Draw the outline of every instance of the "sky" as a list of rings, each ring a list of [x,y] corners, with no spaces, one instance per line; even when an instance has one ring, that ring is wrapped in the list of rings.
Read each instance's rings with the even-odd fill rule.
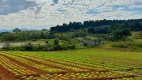
[[[53,26],[60,25],[64,23],[67,23],[71,21],[80,22],[82,22],[86,20],[91,20],[110,19],[133,19],[142,18],[142,0],[0,0],[0,29],[12,29],[18,27],[18,28],[37,29],[41,29],[43,28],[48,29]]]

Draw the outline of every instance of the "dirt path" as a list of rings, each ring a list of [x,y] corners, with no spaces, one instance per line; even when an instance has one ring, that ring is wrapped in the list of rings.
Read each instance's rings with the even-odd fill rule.
[[[1,65],[0,66],[0,80],[13,80],[13,78],[14,74],[10,72]]]

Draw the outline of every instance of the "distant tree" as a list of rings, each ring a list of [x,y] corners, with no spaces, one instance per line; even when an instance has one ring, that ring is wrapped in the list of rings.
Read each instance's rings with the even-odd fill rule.
[[[140,30],[139,35],[142,40],[142,31],[141,32]]]
[[[12,32],[17,32],[22,31],[18,28],[16,28],[12,30],[14,31]]]
[[[45,42],[47,46],[48,42],[48,41],[46,40]]]
[[[55,38],[55,32],[54,31],[50,31],[48,38],[51,39]]]
[[[103,27],[105,25],[109,25],[113,24],[114,25],[110,28],[112,29],[116,30],[114,29],[125,28],[123,27],[131,29],[133,31],[138,31],[142,30],[142,23],[141,25],[142,19],[137,19],[123,20],[109,20],[103,19],[105,20],[100,20],[92,21],[94,20],[84,21],[83,24],[80,22],[69,22],[69,24],[65,24],[64,22],[64,24],[59,26],[60,25],[54,26],[56,27],[52,27],[51,26],[50,31],[65,32],[68,32],[72,30],[78,30],[84,28],[86,28],[95,27],[93,28],[98,27]],[[101,32],[105,31],[105,33],[109,31],[105,30],[107,28],[96,28],[101,30],[98,31]],[[89,30],[89,31],[93,32],[90,30]]]
[[[94,28],[88,28],[88,32],[93,34],[97,33],[96,32]]]
[[[59,45],[59,40],[57,39],[54,40],[54,45]]]
[[[114,37],[118,40],[126,38],[131,35],[131,33],[129,29],[120,29],[122,30],[117,30],[113,32]]]
[[[56,39],[54,41],[54,50],[61,50],[62,49],[60,45],[59,46],[59,41],[60,40]]]
[[[32,43],[28,42],[30,43],[28,43],[21,47],[23,47],[23,50],[30,51],[34,50],[33,49],[33,47]]]
[[[134,37],[132,38],[141,39],[142,39],[142,31],[138,32],[132,36]]]

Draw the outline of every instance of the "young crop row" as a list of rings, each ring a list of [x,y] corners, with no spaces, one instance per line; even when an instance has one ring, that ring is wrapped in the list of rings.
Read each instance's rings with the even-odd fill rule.
[[[134,69],[129,71],[130,72],[132,72],[133,73],[142,75],[142,69]]]
[[[108,71],[117,70],[117,71],[121,70],[125,70],[126,69],[126,70],[129,68],[124,68],[123,66],[118,67],[120,66],[111,65],[97,64],[98,63],[94,64],[89,64],[89,62],[84,63],[71,61],[72,60],[65,60],[67,61],[63,60],[52,59],[45,57],[43,57],[31,56],[20,53],[7,53],[7,54],[23,57],[27,57],[25,58],[31,59],[35,61],[37,61],[41,63],[50,65],[54,66],[61,67],[67,70],[80,71],[87,71],[91,70],[92,72],[92,70],[97,71]]]
[[[22,77],[26,80],[52,80],[50,79],[57,80],[93,80],[91,79],[96,80],[107,80],[114,79],[114,80],[118,78],[122,78],[120,79],[127,77],[131,77],[129,78],[135,77],[130,74],[126,74],[121,72],[87,72],[85,73],[74,73],[60,74],[51,74],[53,75],[50,74],[42,75],[39,77],[34,77],[32,76],[28,77],[24,77],[24,76]],[[139,78],[141,77],[136,77]]]
[[[74,65],[74,63],[71,64],[73,65],[68,65],[68,64],[63,62],[62,60],[62,62],[58,62],[54,60],[50,61],[40,58],[27,56],[19,55],[15,55],[13,56],[18,56],[16,57],[20,56],[22,59],[23,57],[34,61],[39,62],[43,64],[46,64],[52,66],[60,67],[66,70],[77,71],[89,71],[89,68],[81,66],[79,66],[79,67]],[[8,55],[11,56],[12,56],[12,55]]]
[[[8,59],[1,55],[0,56],[1,61],[0,59],[0,65],[2,66],[6,69],[12,73],[17,76],[20,75],[25,75],[32,74],[36,74],[36,72],[29,70],[26,68],[18,65]]]
[[[95,70],[99,71],[102,71],[111,70],[113,69],[105,66],[102,66],[101,64],[101,66],[97,64],[93,64],[79,63],[71,61],[60,60],[50,59],[46,57],[39,57],[31,56],[20,54],[16,54],[8,53],[11,55],[19,56],[29,58],[27,59],[31,59],[35,61],[38,61],[45,64],[45,63],[51,65],[58,66],[72,70],[79,71],[85,71],[92,70],[90,71],[94,70],[97,71]]]
[[[21,53],[10,53],[8,52],[7,54],[3,53],[1,53],[3,56],[0,55],[2,57],[3,61],[1,61],[0,60],[0,65],[4,66],[7,65],[7,61],[6,63],[4,60],[7,60],[9,63],[10,64],[16,65],[16,64],[13,63],[15,62],[10,61],[8,57],[9,57],[16,60],[25,65],[27,65],[31,67],[36,68],[43,71],[47,72],[47,74],[38,74],[40,76],[26,76],[25,74],[32,74],[31,73],[25,70],[29,70],[25,68],[25,69],[18,66],[20,69],[18,71],[23,73],[18,73],[15,75],[22,75],[23,80],[52,80],[50,79],[57,80],[93,80],[105,80],[109,79],[118,80],[141,80],[142,78],[137,76],[141,73],[141,69],[136,69],[129,71],[124,72],[123,69],[119,71],[117,66],[111,65],[113,66],[108,65],[107,68],[105,64],[99,64],[87,61],[85,63],[81,62],[75,62],[71,60],[64,60],[45,57],[29,56],[27,53],[26,55]],[[12,66],[13,71],[10,72],[16,73],[16,71],[15,70],[19,68],[16,67],[14,67]],[[26,72],[28,73],[25,73],[21,71],[26,71]],[[10,67],[4,67],[8,69]],[[112,68],[117,68],[115,69],[110,69]],[[33,74],[37,74],[34,72]]]
[[[84,62],[77,62],[70,60],[56,60],[58,59],[54,60],[56,59],[52,59],[45,57],[39,57],[24,55],[20,55],[18,56],[23,56],[24,58],[24,56],[29,58],[32,57],[36,59],[40,59],[42,61],[40,62],[49,61],[47,60],[54,62],[56,62],[56,65],[58,63],[70,66],[78,67],[84,69],[88,69],[92,71],[93,70],[97,71],[95,70],[100,71],[104,71],[119,70],[128,69],[128,67],[121,66],[119,65],[120,66],[111,64],[110,65],[99,63],[93,63],[93,60],[91,64],[90,61],[85,60],[87,61]]]
[[[58,68],[54,68],[49,66],[46,66],[42,64],[39,64],[37,63],[24,58],[20,57],[7,54],[3,54],[14,59],[22,63],[35,68],[49,72],[64,72],[64,70]]]
[[[20,52],[16,53],[18,52],[4,52],[7,54],[23,56],[24,57],[25,56],[30,57],[34,57],[42,59],[50,60],[51,62],[51,60],[59,63],[71,66],[74,66],[79,67],[85,69],[85,68],[93,70],[93,69],[96,70],[101,70],[99,71],[106,70],[110,70],[108,71],[113,70],[119,70],[128,69],[128,67],[126,66],[119,65],[109,64],[111,63],[107,64],[109,63],[105,64],[102,64],[105,62],[94,62],[94,60],[92,59],[88,59],[90,60],[86,59],[88,60],[78,59],[73,61],[73,60],[64,59],[67,57],[62,57],[60,60],[60,58],[55,60],[54,58],[46,56],[47,57],[43,56],[38,57],[36,56],[31,56],[27,53]]]

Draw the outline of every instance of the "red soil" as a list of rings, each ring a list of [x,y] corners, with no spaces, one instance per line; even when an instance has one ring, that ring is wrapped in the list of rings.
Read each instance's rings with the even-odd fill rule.
[[[0,64],[0,80],[12,80],[13,76],[14,76],[14,74],[10,72],[2,66]]]

